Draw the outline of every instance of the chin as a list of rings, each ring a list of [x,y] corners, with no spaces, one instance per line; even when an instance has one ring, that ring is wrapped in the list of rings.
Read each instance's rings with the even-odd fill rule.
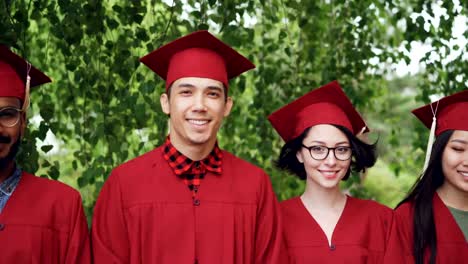
[[[203,137],[193,137],[189,138],[189,140],[192,144],[197,145],[202,145],[208,143],[210,141],[209,138]]]
[[[323,188],[328,189],[332,189],[339,188],[339,183],[323,183],[321,184],[320,184]]]
[[[194,144],[204,144],[210,142],[214,140],[216,140],[216,135],[200,134],[196,134],[198,135],[194,135],[188,136],[189,141],[193,143]]]

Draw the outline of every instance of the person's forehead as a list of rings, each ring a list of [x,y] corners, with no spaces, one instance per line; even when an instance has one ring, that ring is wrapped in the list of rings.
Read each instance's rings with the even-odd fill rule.
[[[464,130],[454,130],[454,132],[451,137],[450,140],[451,141],[458,141],[456,140],[463,141],[468,141],[468,131]]]
[[[12,106],[16,107],[20,107],[21,103],[19,99],[15,97],[1,97],[0,95],[0,108],[5,107]]]
[[[222,88],[223,86],[222,82],[212,79],[208,78],[194,77],[184,77],[175,81],[173,86],[184,86],[189,85],[191,86],[203,88],[208,87],[215,87]]]
[[[348,139],[346,135],[340,130],[336,127],[332,125],[328,124],[318,124],[320,125],[315,125],[311,127],[305,139],[308,141],[312,141],[331,142],[333,143],[338,142],[348,141]]]

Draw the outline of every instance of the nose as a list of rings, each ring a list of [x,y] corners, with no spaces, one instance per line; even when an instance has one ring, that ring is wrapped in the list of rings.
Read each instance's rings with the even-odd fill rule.
[[[206,108],[205,99],[202,93],[198,93],[192,98],[194,98],[193,107],[193,111],[198,111],[196,112],[205,111],[207,110]]]
[[[468,167],[468,151],[465,151],[463,158],[462,164],[464,167]]]
[[[325,164],[329,166],[334,166],[337,162],[337,161],[334,154],[334,150],[329,150],[328,156],[325,159]]]

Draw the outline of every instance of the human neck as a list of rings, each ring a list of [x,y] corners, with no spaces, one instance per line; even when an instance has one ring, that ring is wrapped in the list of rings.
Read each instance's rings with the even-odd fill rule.
[[[10,162],[4,167],[0,170],[0,184],[2,183],[9,177],[13,174],[13,171],[15,167],[15,163],[14,162]]]
[[[302,201],[307,204],[312,206],[315,208],[332,208],[341,207],[345,203],[346,199],[346,195],[340,191],[339,185],[332,188],[324,188],[316,184],[311,181],[307,180],[305,190],[301,197]]]
[[[441,199],[444,203],[446,205],[450,207],[458,209],[464,211],[468,211],[468,193],[452,187],[452,186],[446,183],[444,183],[437,191],[438,194]]]
[[[203,159],[206,158],[213,149],[216,141],[204,143],[205,144],[188,144],[180,142],[177,140],[173,140],[171,136],[171,144],[180,152],[185,156],[189,158],[194,161],[198,161]]]

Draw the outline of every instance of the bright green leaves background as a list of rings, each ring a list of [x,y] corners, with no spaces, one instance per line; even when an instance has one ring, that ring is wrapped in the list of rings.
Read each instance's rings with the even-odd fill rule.
[[[356,196],[375,199],[392,207],[399,201],[420,173],[428,131],[409,114],[411,109],[428,102],[431,95],[444,95],[467,89],[468,78],[467,47],[451,45],[455,23],[467,23],[467,4],[442,0],[440,5],[427,1],[356,1],[262,0],[148,1],[0,0],[0,42],[10,46],[52,77],[53,83],[33,90],[29,129],[24,141],[20,158],[20,165],[28,171],[68,183],[81,191],[89,216],[98,192],[112,168],[161,144],[167,134],[167,117],[160,111],[159,96],[164,89],[164,82],[139,62],[139,58],[161,45],[185,34],[200,29],[208,29],[254,62],[258,68],[232,81],[229,92],[235,101],[234,109],[223,125],[219,137],[221,147],[263,168],[269,173],[279,198],[284,199],[301,193],[304,183],[276,170],[273,164],[283,143],[271,127],[266,118],[271,112],[314,88],[337,78],[353,102],[365,117],[373,133],[369,136],[371,141],[379,141],[380,162],[364,176],[355,175],[343,186]],[[401,77],[395,74],[397,64],[401,61],[411,64],[410,52],[413,41],[427,44],[432,49],[420,62],[421,71],[415,75]],[[432,19],[441,8],[445,11],[437,25]],[[446,60],[451,50],[457,50],[459,55]],[[466,30],[462,35],[468,37]]]

